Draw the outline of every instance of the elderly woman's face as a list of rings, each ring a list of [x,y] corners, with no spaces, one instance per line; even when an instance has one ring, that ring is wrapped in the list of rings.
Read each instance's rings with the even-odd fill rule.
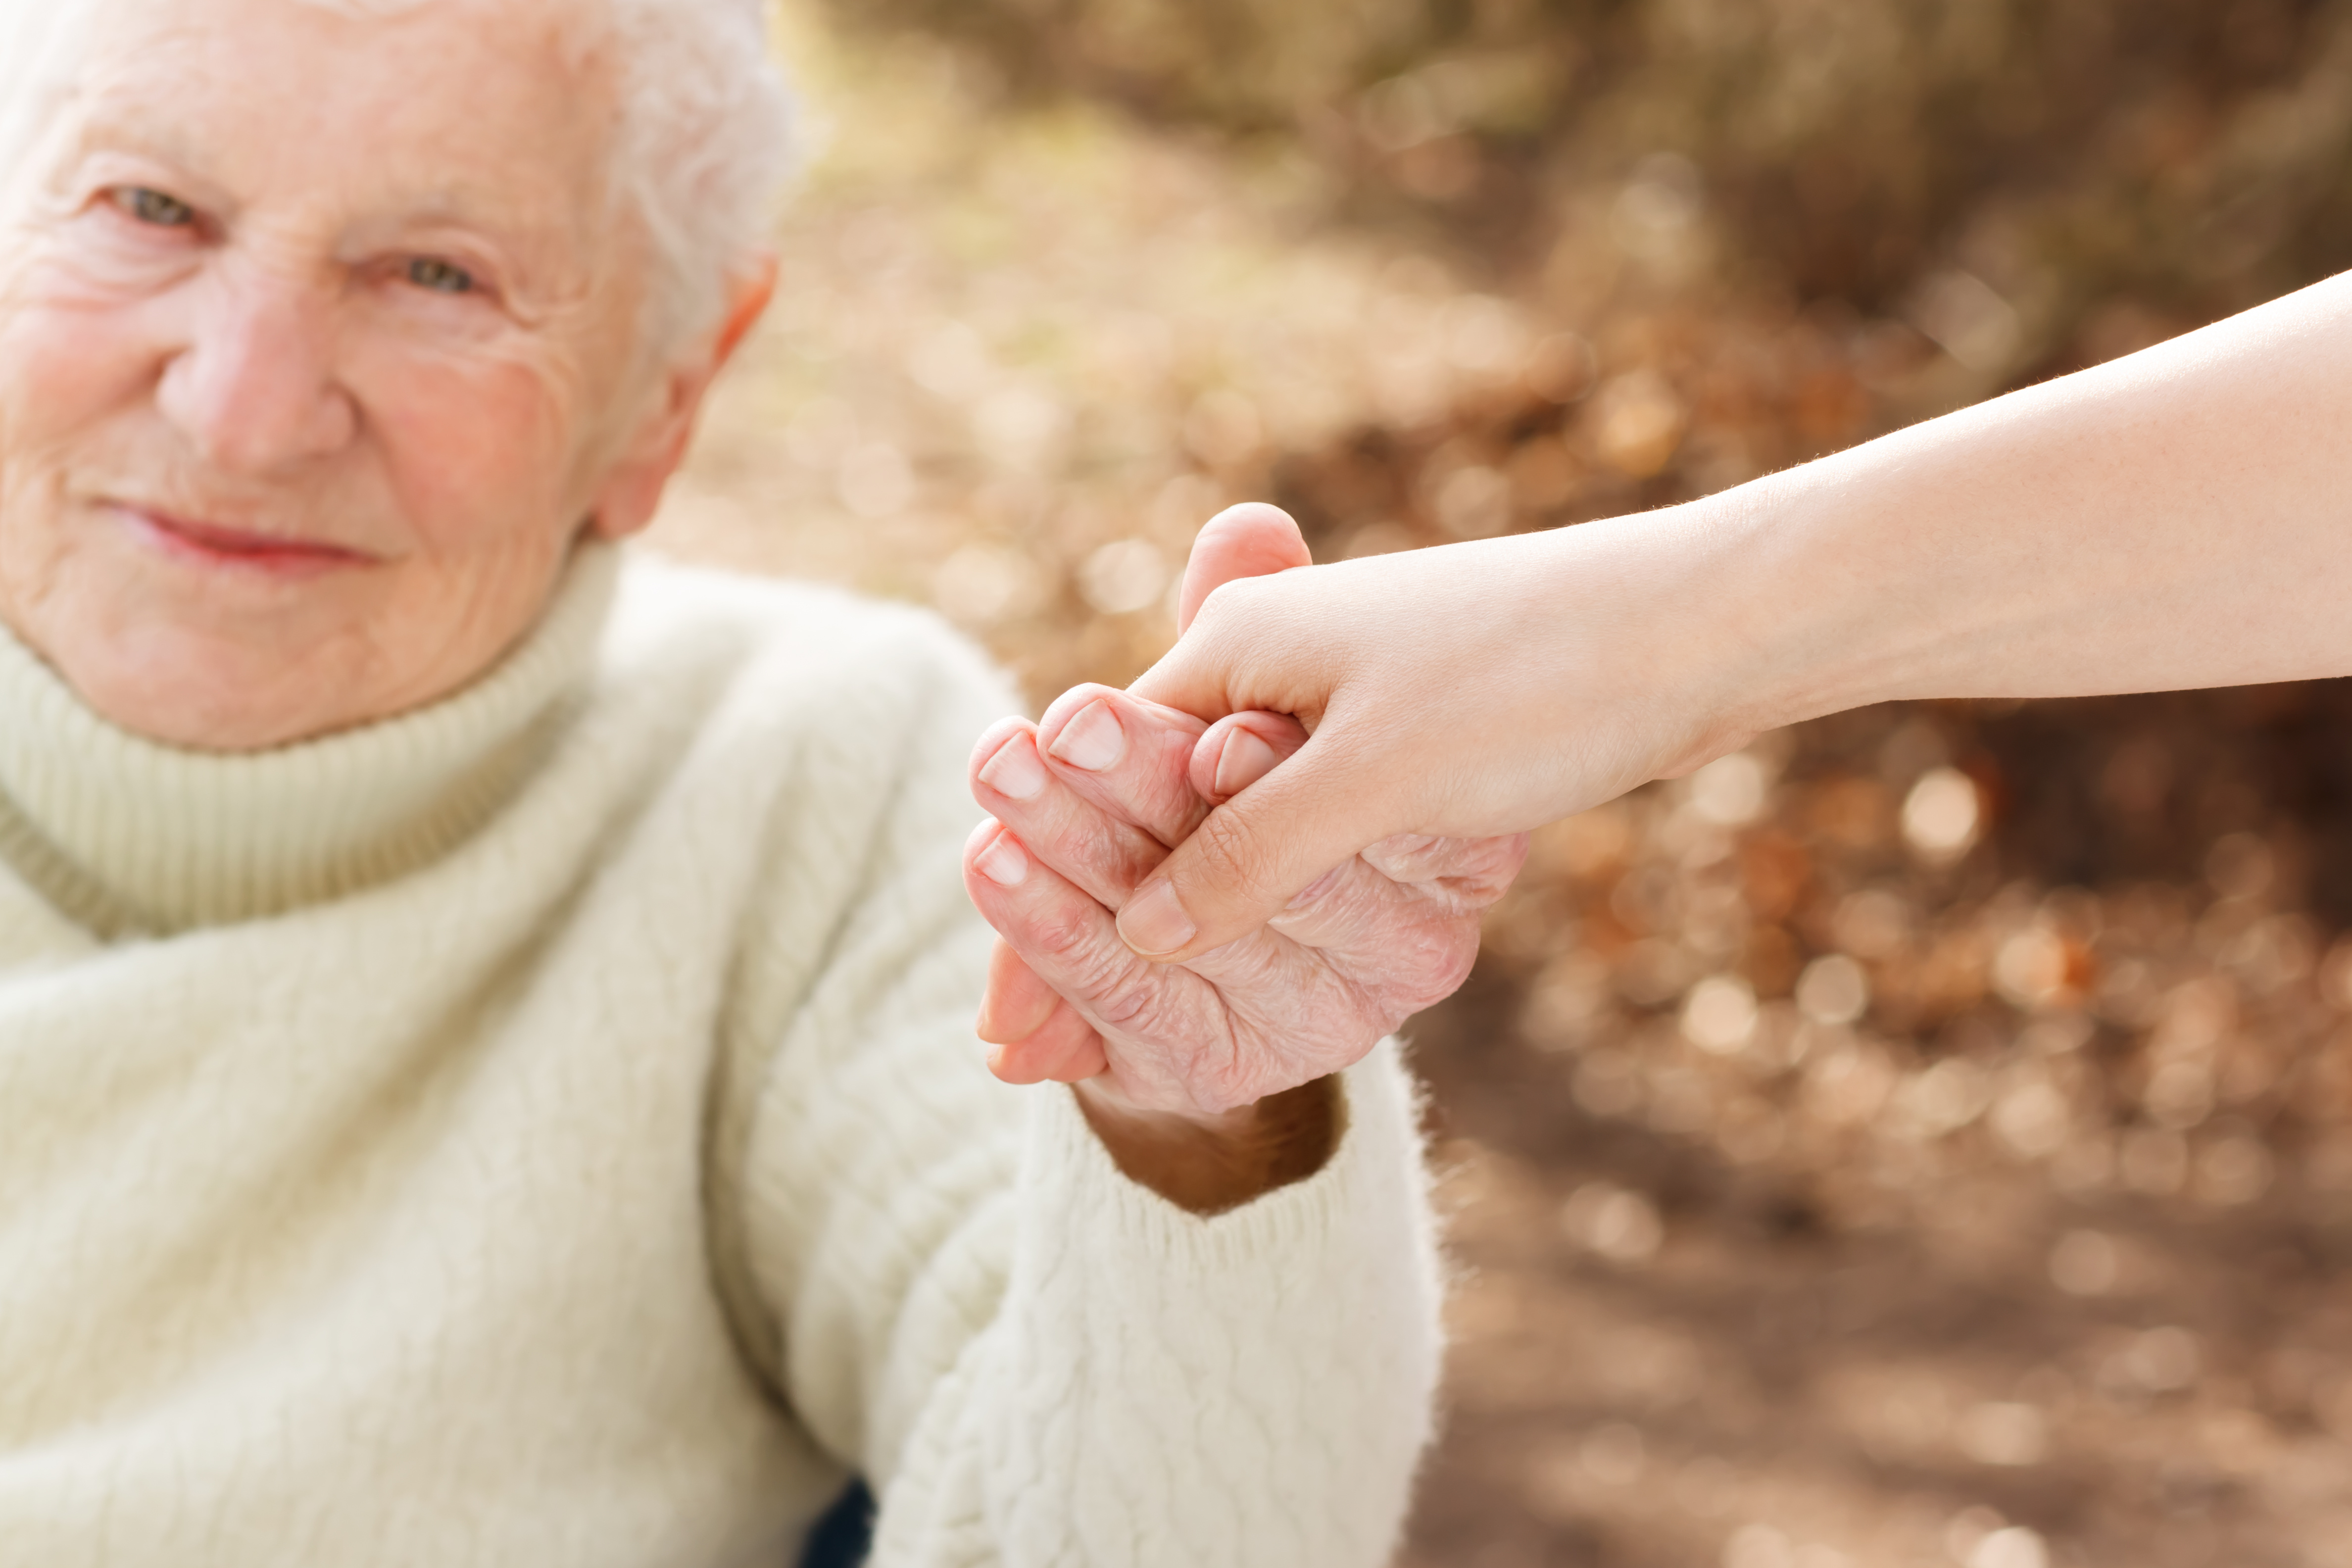
[[[534,622],[585,519],[615,532],[642,521],[677,451],[677,403],[635,373],[642,266],[610,219],[604,175],[614,98],[593,62],[567,64],[541,5],[438,0],[396,20],[355,19],[286,0],[105,0],[76,98],[34,153],[0,235],[0,616],[115,722],[166,742],[211,749],[255,749],[363,722],[444,695],[482,670]]]

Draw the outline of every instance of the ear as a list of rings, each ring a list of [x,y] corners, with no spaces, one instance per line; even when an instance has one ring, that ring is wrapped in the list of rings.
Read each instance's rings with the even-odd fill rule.
[[[597,489],[591,512],[594,532],[616,540],[641,530],[652,521],[666,485],[686,456],[702,404],[713,381],[756,324],[772,297],[777,279],[777,260],[768,255],[730,279],[727,310],[719,327],[670,365],[647,400],[646,408]]]

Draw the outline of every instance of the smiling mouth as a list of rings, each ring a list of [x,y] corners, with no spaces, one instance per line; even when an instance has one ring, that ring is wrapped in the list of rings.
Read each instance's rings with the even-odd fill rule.
[[[113,508],[155,543],[179,556],[217,565],[239,567],[285,575],[310,575],[339,568],[371,563],[372,558],[355,550],[322,542],[303,540],[226,527],[126,503],[116,503]]]

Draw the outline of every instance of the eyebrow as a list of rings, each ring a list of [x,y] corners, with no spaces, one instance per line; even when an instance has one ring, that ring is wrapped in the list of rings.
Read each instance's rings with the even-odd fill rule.
[[[136,114],[139,105],[108,104],[102,96],[94,109],[79,117],[70,149],[76,160],[101,151],[122,150],[144,153],[192,170],[200,160],[192,142],[173,123]]]
[[[176,119],[150,113],[146,99],[117,89],[92,94],[78,126],[63,167],[67,172],[94,153],[120,151],[152,157],[203,181],[215,179],[205,172],[210,157]],[[446,183],[421,191],[405,200],[392,227],[444,225],[478,229],[525,252],[545,245],[562,245],[574,239],[561,216],[551,209],[547,221],[535,221],[509,202],[489,198],[461,184]]]
[[[440,226],[474,231],[514,268],[510,281],[529,284],[534,292],[568,293],[601,270],[593,256],[605,237],[601,225],[577,203],[544,192],[524,201],[462,181],[418,181],[404,189],[392,184],[393,205],[344,229],[345,237],[363,246],[394,242],[411,230]],[[217,173],[217,152],[184,119],[158,110],[173,80],[184,81],[193,65],[168,49],[81,84],[66,110],[79,120],[58,177],[64,177],[91,155],[111,150],[151,157],[218,190],[227,184]],[[402,169],[378,152],[378,167],[396,179]]]

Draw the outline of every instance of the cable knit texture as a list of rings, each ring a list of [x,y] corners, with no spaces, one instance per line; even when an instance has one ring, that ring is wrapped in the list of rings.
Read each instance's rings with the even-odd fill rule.
[[[1322,1172],[1224,1216],[1189,1216],[1121,1177],[1064,1091],[996,1085],[970,1031],[990,942],[960,885],[970,742],[1014,700],[975,653],[928,616],[812,588],[744,582],[591,547],[530,640],[467,693],[377,726],[260,755],[202,755],[151,745],[99,720],[28,650],[0,637],[0,1563],[57,1568],[785,1564],[851,1469],[877,1488],[880,1564],[1368,1564],[1389,1554],[1423,1441],[1438,1354],[1436,1273],[1408,1083],[1388,1047],[1344,1076],[1346,1136]]]

